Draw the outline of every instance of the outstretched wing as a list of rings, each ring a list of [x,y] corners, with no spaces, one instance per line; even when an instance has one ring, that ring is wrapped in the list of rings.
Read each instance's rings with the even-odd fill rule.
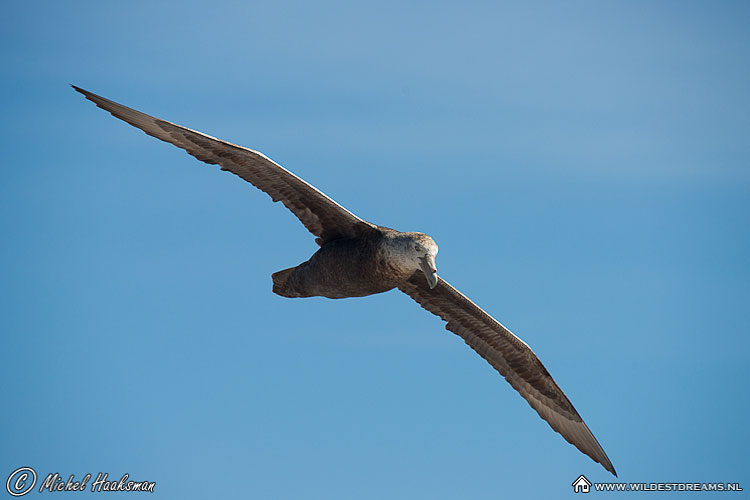
[[[269,195],[274,202],[281,201],[317,239],[318,245],[337,238],[351,238],[375,227],[350,212],[313,186],[274,162],[259,152],[235,145],[137,111],[74,86],[73,88],[95,104],[113,115],[152,136],[181,148],[194,157],[206,163],[220,165],[222,169],[241,177]]]
[[[430,289],[422,272],[418,271],[399,288],[427,310],[447,322],[446,328],[463,338],[466,343],[493,366],[551,427],[568,441],[616,476],[615,469],[598,442],[568,399],[529,346],[480,308],[464,295],[441,278],[435,289]]]

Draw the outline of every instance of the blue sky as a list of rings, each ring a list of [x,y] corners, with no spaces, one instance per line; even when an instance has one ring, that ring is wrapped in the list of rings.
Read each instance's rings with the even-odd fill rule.
[[[355,300],[287,299],[272,295],[270,273],[305,261],[315,249],[313,239],[290,213],[251,186],[117,121],[69,89],[71,83],[162,118],[262,151],[365,219],[398,229],[425,231],[439,243],[438,272],[531,345],[587,422],[625,482],[739,482],[748,491],[748,326],[750,297],[750,99],[750,10],[744,2],[677,2],[393,3],[184,2],[19,2],[7,7],[0,22],[2,133],[0,312],[2,479],[21,466],[64,475],[104,472],[157,482],[156,494],[165,498],[547,498],[573,494],[570,484],[580,473],[597,482],[613,477],[554,433],[500,376],[433,317],[398,291]]]

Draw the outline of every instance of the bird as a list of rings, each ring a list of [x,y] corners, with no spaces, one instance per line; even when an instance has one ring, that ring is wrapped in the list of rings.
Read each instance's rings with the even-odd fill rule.
[[[178,147],[202,162],[216,165],[250,183],[290,210],[316,239],[319,249],[304,263],[272,274],[272,291],[280,296],[294,298],[320,296],[334,299],[366,296],[397,289],[409,296],[423,308],[446,322],[445,328],[458,336],[502,375],[506,380],[551,427],[576,448],[617,477],[615,468],[597,440],[570,401],[529,346],[467,297],[437,274],[436,259],[439,247],[430,236],[419,232],[402,232],[363,220],[310,184],[261,153],[146,114],[72,85],[73,89],[97,106],[149,135]]]

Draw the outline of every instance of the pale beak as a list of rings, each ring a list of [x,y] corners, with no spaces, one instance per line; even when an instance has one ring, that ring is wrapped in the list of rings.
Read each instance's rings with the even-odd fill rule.
[[[428,254],[423,258],[419,258],[420,266],[428,282],[430,289],[434,289],[438,283],[438,279],[434,256]]]

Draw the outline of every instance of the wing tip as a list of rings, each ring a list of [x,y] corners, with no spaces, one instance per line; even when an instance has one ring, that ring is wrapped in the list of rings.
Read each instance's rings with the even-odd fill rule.
[[[73,84],[70,84],[71,87],[76,91],[84,95],[84,96],[88,96],[90,93],[87,91]]]
[[[79,87],[73,84],[70,84],[73,89],[77,92],[81,94],[88,100],[92,102],[98,106],[98,107],[102,107],[100,102],[105,100],[105,99],[93,93]]]
[[[605,456],[606,463],[601,463],[602,466],[616,477],[618,477],[618,475],[613,465],[606,456],[606,453]]]

